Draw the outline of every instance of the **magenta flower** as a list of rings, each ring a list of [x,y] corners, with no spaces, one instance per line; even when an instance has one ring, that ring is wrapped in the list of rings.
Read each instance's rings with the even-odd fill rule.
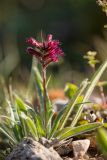
[[[52,36],[51,34],[47,36],[47,40],[43,41],[44,42],[39,42],[37,41],[33,38],[32,37],[27,39],[26,42],[34,47],[28,47],[27,50],[28,53],[34,56],[41,62],[44,67],[46,67],[52,62],[58,62],[60,56],[63,56],[64,54],[60,47],[59,46],[61,45],[59,41],[57,40],[52,40]]]

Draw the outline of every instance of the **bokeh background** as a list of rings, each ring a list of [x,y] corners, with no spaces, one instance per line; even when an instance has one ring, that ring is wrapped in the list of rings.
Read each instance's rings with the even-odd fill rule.
[[[25,39],[32,36],[36,38],[40,36],[41,31],[45,34],[53,34],[55,39],[59,39],[62,43],[62,47],[65,54],[64,59],[58,64],[52,64],[49,68],[49,73],[51,72],[53,80],[51,82],[52,87],[62,87],[66,81],[72,81],[78,83],[85,77],[90,75],[91,70],[87,63],[83,58],[83,56],[87,51],[92,50],[98,50],[98,57],[102,62],[107,56],[106,52],[107,48],[107,36],[106,29],[104,29],[104,24],[106,24],[107,19],[106,15],[102,12],[100,7],[96,4],[96,0],[34,0],[0,0],[0,74],[4,76],[7,80],[10,76],[15,77],[15,80],[25,83],[29,76],[32,61],[32,57],[26,54],[26,50],[27,44],[25,43]]]

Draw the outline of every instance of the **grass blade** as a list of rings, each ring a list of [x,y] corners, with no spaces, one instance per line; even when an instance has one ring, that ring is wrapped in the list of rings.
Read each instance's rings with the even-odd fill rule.
[[[23,101],[19,96],[15,94],[15,101],[17,105],[18,109],[19,110],[25,112],[23,113],[27,113],[27,109],[28,109],[26,105]]]
[[[47,127],[47,136],[48,138],[52,128],[52,121],[53,119],[52,118],[54,117],[54,113],[51,109],[50,111],[49,109],[48,114]]]
[[[0,127],[0,132],[4,134],[12,143],[13,141],[13,144],[17,144],[17,141],[11,136],[12,135],[8,133],[4,128]]]
[[[21,117],[24,121],[24,122],[27,126],[32,136],[37,140],[39,139],[37,130],[36,126],[34,122],[31,118],[27,116],[26,116],[22,111],[20,115]]]
[[[80,96],[86,88],[88,83],[88,80],[87,79],[83,81],[82,84],[79,89],[77,93],[74,97],[73,100],[71,100],[67,106],[64,108],[66,108],[65,113],[62,118],[62,120],[61,124],[60,129],[64,128],[65,125],[72,111],[77,103],[78,99],[79,96],[80,98]]]
[[[65,108],[63,108],[59,113],[55,119],[53,123],[53,125],[50,133],[48,139],[51,139],[54,135],[60,123],[62,117],[65,110]]]
[[[40,103],[41,107],[40,105],[41,109],[40,107],[41,111],[43,111],[43,91],[42,80],[41,76],[37,67],[33,67],[33,71],[36,83],[36,86],[37,92],[40,98]]]
[[[97,132],[97,138],[98,146],[105,156],[107,156],[107,131],[103,128],[99,128]]]
[[[38,133],[40,136],[41,137],[45,137],[46,135],[45,131],[44,131],[41,119],[39,115],[37,115],[36,118],[36,124],[38,132]]]
[[[92,78],[90,82],[87,87],[85,95],[82,102],[84,103],[84,102],[88,101],[88,100],[94,89],[100,78],[107,67],[107,61],[106,59],[102,65],[101,65]],[[74,119],[73,120],[71,124],[71,127],[74,127],[76,124],[81,115],[83,109],[83,105],[84,104],[80,105],[78,110],[76,114]]]
[[[94,123],[83,125],[76,127],[73,128],[69,127],[65,128],[58,132],[57,133],[56,135],[58,139],[59,138],[61,140],[71,137],[76,136],[80,134],[82,134],[93,130],[103,125],[102,123],[96,123],[98,122]]]
[[[28,110],[28,114],[27,115],[31,118],[33,119],[38,131],[39,136],[45,136],[46,135],[45,130],[43,126],[42,120],[39,114],[37,114],[33,108],[29,109]]]

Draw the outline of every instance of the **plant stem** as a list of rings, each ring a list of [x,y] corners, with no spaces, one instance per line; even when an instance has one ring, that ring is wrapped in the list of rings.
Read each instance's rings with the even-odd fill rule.
[[[104,92],[103,86],[99,86],[99,89],[101,97],[102,102],[104,107],[106,106],[106,98]],[[94,74],[95,72],[95,67],[93,70]],[[100,81],[99,80],[99,82],[100,82]]]
[[[46,127],[47,118],[47,114],[46,101],[46,95],[47,97],[46,90],[46,68],[44,67],[42,67],[42,74],[43,82],[43,86],[44,100],[44,113],[45,121],[44,119],[45,129]]]

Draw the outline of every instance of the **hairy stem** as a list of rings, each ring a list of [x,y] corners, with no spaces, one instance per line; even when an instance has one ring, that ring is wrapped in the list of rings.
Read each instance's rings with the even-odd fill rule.
[[[46,90],[46,68],[43,67],[42,70],[42,74],[43,82],[43,86],[44,100],[44,111],[45,121],[44,119],[45,129],[46,127],[47,118],[47,114],[46,101],[46,95],[47,97]]]

